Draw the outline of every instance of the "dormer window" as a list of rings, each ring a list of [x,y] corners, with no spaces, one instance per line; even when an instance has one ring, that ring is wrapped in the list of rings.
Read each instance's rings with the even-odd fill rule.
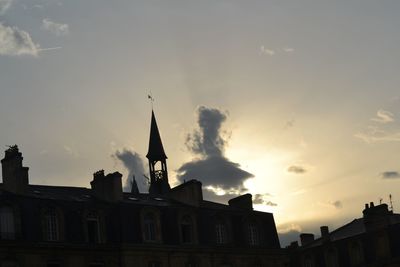
[[[14,240],[16,232],[15,231],[15,223],[14,210],[10,207],[8,206],[4,206],[0,208],[0,235],[1,239],[6,240]]]
[[[44,216],[44,226],[45,240],[48,241],[58,241],[60,236],[59,231],[59,218],[55,208],[49,208],[45,211]]]

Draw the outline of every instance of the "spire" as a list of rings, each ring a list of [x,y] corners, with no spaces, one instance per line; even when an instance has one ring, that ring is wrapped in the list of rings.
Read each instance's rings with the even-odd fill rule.
[[[164,150],[153,110],[152,109],[152,114],[150,134],[149,147],[148,152],[146,156],[149,161],[150,185],[149,189],[149,193],[155,195],[162,195],[168,193],[170,189],[170,186],[168,182],[168,178],[167,165],[166,161],[167,157]]]
[[[164,150],[161,139],[156,120],[153,109],[152,112],[151,125],[150,134],[150,138],[149,143],[148,152],[146,156],[148,159],[155,160],[162,160],[167,159],[167,157]]]

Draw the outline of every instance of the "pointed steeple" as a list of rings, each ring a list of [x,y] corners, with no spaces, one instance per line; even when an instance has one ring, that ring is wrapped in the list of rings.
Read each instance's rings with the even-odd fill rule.
[[[153,109],[152,113],[149,146],[147,156],[149,162],[150,184],[149,193],[155,195],[161,195],[166,194],[170,191],[170,186],[168,182],[168,176],[167,165],[166,161],[167,157],[164,150],[161,139],[157,124]]]
[[[151,125],[150,134],[150,138],[149,143],[148,152],[146,156],[148,159],[155,160],[162,160],[167,159],[167,157],[165,153],[161,139],[156,120],[155,115],[153,109],[152,112]]]

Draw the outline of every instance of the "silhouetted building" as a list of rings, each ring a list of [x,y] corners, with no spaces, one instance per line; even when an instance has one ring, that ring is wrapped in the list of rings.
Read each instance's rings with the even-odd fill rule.
[[[248,194],[230,200],[228,205],[203,200],[202,187],[200,181],[192,180],[171,188],[168,181],[167,160],[154,114],[152,112],[149,148],[147,155],[150,168],[150,184],[149,193],[138,193],[137,186],[129,193],[124,193],[122,189],[121,174],[117,172],[105,174],[103,170],[94,173],[90,188],[55,186],[31,185],[28,180],[28,168],[22,165],[23,157],[17,146],[13,146],[5,151],[5,158],[1,160],[3,182],[0,186],[0,267],[22,266],[70,267],[130,266],[149,267],[184,266],[188,267],[235,266],[284,266],[285,254],[280,246],[273,215],[269,213],[254,211],[252,205],[252,196]]]
[[[367,203],[363,212],[363,217],[356,219],[330,233],[327,226],[321,226],[321,237],[315,240],[313,234],[305,233],[300,235],[301,247],[295,241],[288,247],[291,257],[291,266],[302,267],[360,267],[364,266],[373,267],[396,267],[400,266],[400,214],[396,214],[388,210],[387,204],[381,204],[376,207],[372,201],[369,206]]]

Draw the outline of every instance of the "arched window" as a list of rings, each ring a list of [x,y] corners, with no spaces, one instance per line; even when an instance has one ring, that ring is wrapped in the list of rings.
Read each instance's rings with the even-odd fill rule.
[[[227,226],[225,222],[221,221],[217,221],[216,225],[215,226],[216,243],[219,244],[227,244],[228,242],[227,230]]]
[[[350,254],[351,266],[357,266],[363,263],[363,254],[361,245],[358,243],[356,242],[350,245]]]
[[[87,214],[86,219],[87,240],[87,241],[93,244],[100,243],[101,241],[99,221],[99,217],[97,213],[95,212],[91,212]]]
[[[59,231],[59,220],[58,215],[55,208],[50,208],[45,211],[44,216],[44,226],[45,240],[50,241],[58,241],[60,236]]]
[[[182,239],[182,243],[193,243],[193,223],[192,218],[188,215],[186,215],[182,217],[180,224],[181,235]]]
[[[1,239],[14,240],[15,238],[15,221],[14,212],[12,208],[8,206],[4,206],[0,208],[0,235]]]
[[[156,241],[156,221],[154,213],[149,212],[145,214],[143,219],[144,233],[144,237],[145,241]]]
[[[254,222],[249,222],[247,226],[247,236],[249,245],[258,245],[260,244],[259,233],[258,225]]]

